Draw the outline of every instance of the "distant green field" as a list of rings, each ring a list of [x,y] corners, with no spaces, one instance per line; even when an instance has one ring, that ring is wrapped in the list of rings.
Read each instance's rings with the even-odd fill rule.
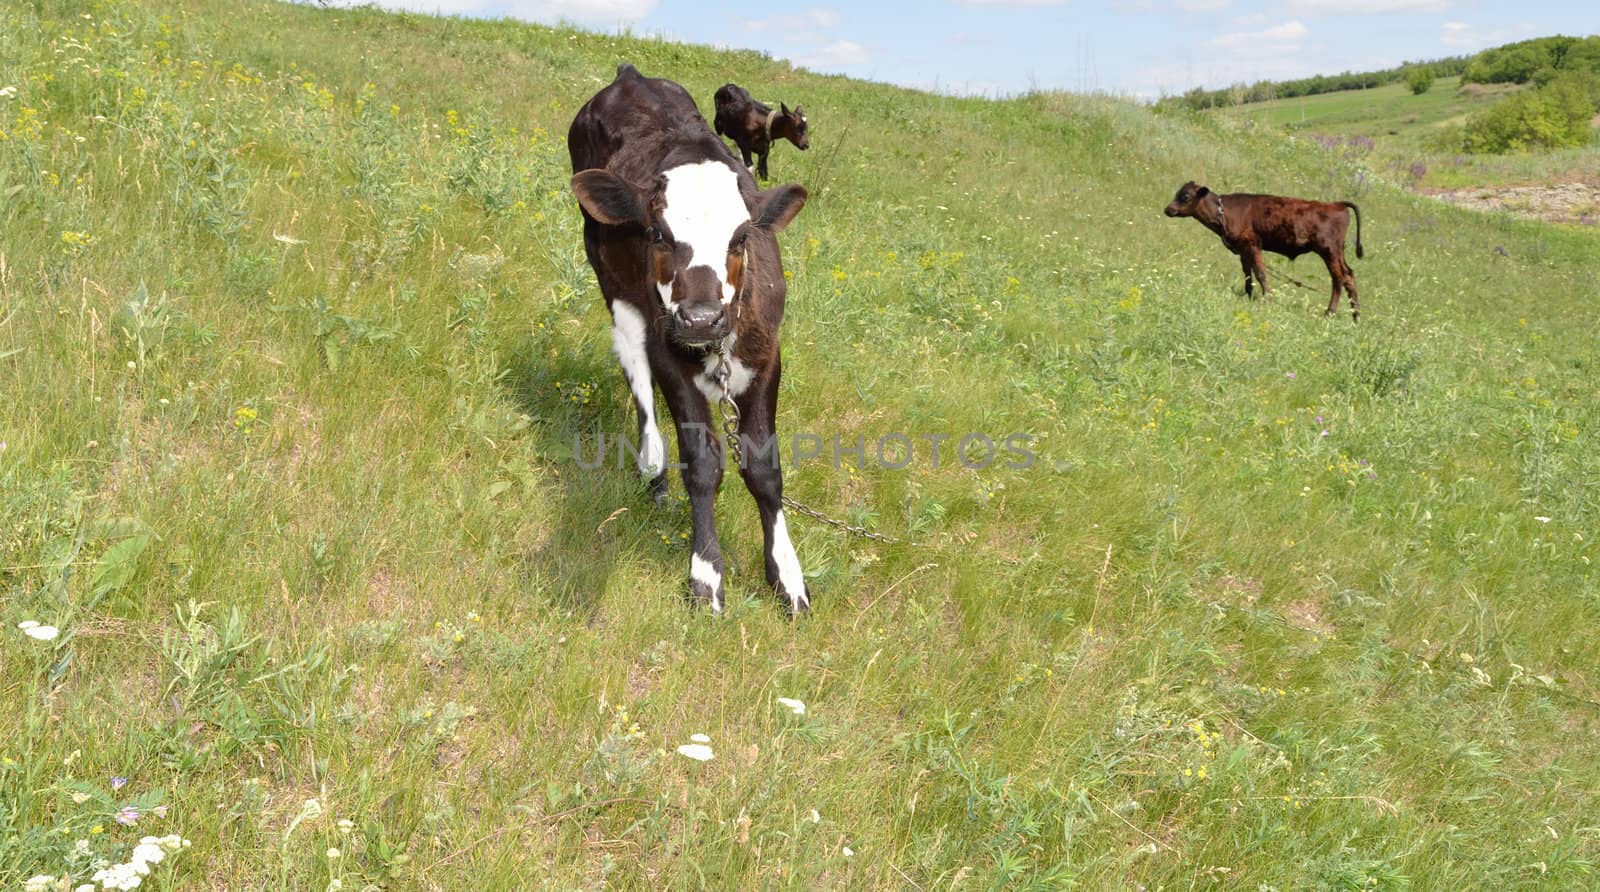
[[[0,3],[0,890],[77,888],[110,862],[148,866],[139,892],[459,890],[1579,890],[1600,880],[1600,339],[1599,232],[1461,211],[1411,193],[1361,151],[1322,149],[1303,128],[1292,143],[1273,126],[1058,92],[998,101],[941,96],[802,71],[760,55],[558,28],[247,0],[30,0]],[[564,137],[575,112],[625,61],[680,82],[703,104],[728,80],[809,110],[812,150],[775,149],[774,178],[805,184],[812,198],[779,240],[789,277],[778,429],[844,444],[829,460],[783,457],[790,495],[924,547],[851,539],[798,517],[790,523],[817,610],[790,623],[765,586],[754,503],[731,472],[718,499],[729,609],[719,618],[685,604],[688,515],[680,479],[657,507],[631,467],[582,468],[574,452],[596,432],[632,432],[632,410],[583,243]],[[1269,192],[1349,197],[1364,211],[1360,323],[1324,317],[1326,275],[1314,258],[1269,262],[1278,290],[1246,302],[1238,264],[1203,227],[1161,211],[1188,178]],[[932,459],[926,437],[1030,435],[1034,464]],[[878,451],[894,434],[916,438],[909,467]],[[154,863],[145,835],[192,841]],[[691,761],[678,748],[702,733],[714,758]],[[1416,104],[1452,115],[1446,86]]]
[[[1241,105],[1209,112],[1236,122],[1270,128],[1302,138],[1320,140],[1333,153],[1350,160],[1364,161],[1377,173],[1407,185],[1425,189],[1567,180],[1600,181],[1600,145],[1554,152],[1499,156],[1471,156],[1442,149],[1434,143],[1443,127],[1463,123],[1469,115],[1520,89],[1514,85],[1468,85],[1464,91],[1458,77],[1438,78],[1428,92],[1416,96],[1402,84]]]
[[[1238,106],[1222,112],[1237,119],[1253,121],[1263,125],[1351,136],[1390,137],[1392,141],[1414,150],[1421,148],[1424,138],[1442,123],[1461,120],[1473,111],[1485,107],[1510,91],[1504,88],[1472,91],[1469,95],[1459,92],[1459,77],[1439,78],[1428,92],[1416,96],[1404,85],[1396,83],[1366,90],[1345,91]]]

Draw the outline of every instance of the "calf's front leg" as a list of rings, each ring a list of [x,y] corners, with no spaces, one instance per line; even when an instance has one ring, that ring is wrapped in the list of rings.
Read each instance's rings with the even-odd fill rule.
[[[763,527],[765,578],[791,617],[809,612],[811,606],[801,566],[787,529],[786,517],[782,507],[781,448],[775,432],[776,396],[778,388],[778,369],[775,365],[771,376],[753,385],[736,401],[740,407],[741,476],[757,504]]]
[[[724,561],[715,526],[714,511],[716,497],[723,475],[723,454],[703,397],[691,387],[679,386],[670,402],[676,425],[684,483],[690,502],[692,528],[689,582],[689,593],[692,600],[708,605],[713,613],[720,614],[723,609],[723,585]]]
[[[1242,255],[1247,259],[1257,281],[1260,285],[1263,298],[1267,297],[1269,293],[1268,279],[1261,251],[1251,247]]]

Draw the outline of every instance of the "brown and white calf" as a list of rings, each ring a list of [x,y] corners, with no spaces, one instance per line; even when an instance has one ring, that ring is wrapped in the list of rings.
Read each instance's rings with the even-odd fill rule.
[[[1184,184],[1164,212],[1169,217],[1193,217],[1221,238],[1225,246],[1239,257],[1245,277],[1246,296],[1252,296],[1252,276],[1261,283],[1263,294],[1269,289],[1261,251],[1270,251],[1293,259],[1305,253],[1315,253],[1324,260],[1332,281],[1332,294],[1325,316],[1335,313],[1342,288],[1348,294],[1353,318],[1359,319],[1359,305],[1353,272],[1343,256],[1350,215],[1346,208],[1356,216],[1356,257],[1364,257],[1360,236],[1360,209],[1352,202],[1319,202],[1287,197],[1241,193],[1218,194],[1191,181]]]
[[[800,105],[791,111],[783,102],[776,110],[754,100],[746,90],[730,82],[718,89],[714,97],[715,104],[714,125],[717,134],[733,139],[741,153],[745,166],[764,180],[768,178],[767,160],[772,144],[779,139],[787,139],[802,151],[809,149],[808,123]],[[752,168],[752,152],[758,158],[758,164]]]
[[[613,80],[578,111],[567,136],[574,173],[571,185],[583,212],[585,249],[612,317],[613,344],[638,412],[640,444],[638,463],[658,501],[666,494],[665,447],[656,421],[654,388],[659,388],[675,423],[684,484],[691,502],[692,534],[689,580],[691,597],[722,611],[724,562],[712,513],[725,466],[712,406],[723,394],[713,376],[721,347],[732,357],[728,388],[739,410],[741,440],[767,452],[744,463],[740,473],[758,505],[763,527],[766,578],[791,614],[807,611],[810,605],[801,567],[786,527],[774,429],[780,373],[779,331],[787,292],[776,236],[803,207],[808,193],[797,184],[762,191],[708,126],[688,92],[672,81],[646,77],[624,63]]]

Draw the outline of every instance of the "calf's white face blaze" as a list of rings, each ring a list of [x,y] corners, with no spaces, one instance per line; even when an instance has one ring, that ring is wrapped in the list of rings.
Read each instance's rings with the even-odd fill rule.
[[[738,228],[750,220],[749,212],[739,191],[737,177],[733,169],[721,162],[709,160],[675,167],[665,172],[665,206],[662,216],[678,246],[687,248],[689,256],[680,273],[696,266],[708,266],[720,286],[722,304],[731,303],[737,291],[728,274],[728,247]],[[674,308],[672,285],[657,284],[658,292],[669,310]]]

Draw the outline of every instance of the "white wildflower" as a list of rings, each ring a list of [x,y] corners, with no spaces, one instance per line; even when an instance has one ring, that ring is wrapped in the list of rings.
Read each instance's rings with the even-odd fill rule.
[[[854,856],[854,851],[850,847],[846,846],[842,849],[843,855],[848,858]]]
[[[40,874],[32,877],[25,881],[24,888],[25,892],[44,892],[55,884],[56,878],[52,876]]]
[[[326,855],[329,860],[336,860],[340,858],[342,854],[341,850],[336,847],[331,847],[327,849]]]
[[[0,97],[9,98],[16,96],[17,92],[17,88],[13,85],[8,85],[0,89]]]
[[[341,833],[350,833],[354,828],[354,822],[350,819],[346,818],[338,821],[336,826]]]
[[[712,741],[708,736],[702,733],[698,733],[691,735],[690,740],[695,743],[708,744]]]
[[[130,859],[136,862],[143,862],[149,864],[155,864],[161,862],[165,857],[167,853],[162,847],[155,843],[154,839],[146,836],[147,841],[143,841],[133,849]]]
[[[59,634],[59,629],[52,625],[43,625],[34,620],[26,620],[18,623],[17,627],[29,637],[43,641],[51,641],[57,638]]]
[[[1545,524],[1549,523],[1553,519],[1548,516],[1535,516],[1533,519],[1540,523]]]
[[[679,745],[677,752],[685,757],[702,762],[709,761],[714,758],[713,749],[708,745],[698,743]]]
[[[777,703],[788,709],[795,715],[804,715],[806,712],[806,704],[802,701],[797,699],[782,697],[778,697]]]

